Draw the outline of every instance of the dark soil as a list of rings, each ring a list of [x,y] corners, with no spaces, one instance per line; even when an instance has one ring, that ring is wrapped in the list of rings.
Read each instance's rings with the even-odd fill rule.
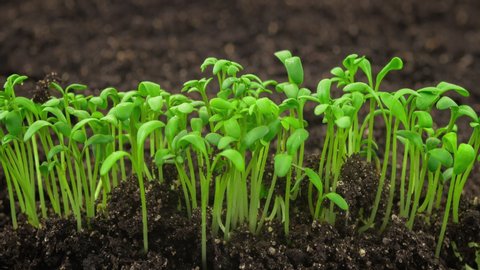
[[[113,190],[107,209],[90,222],[90,227],[80,232],[76,231],[75,222],[71,220],[54,219],[47,222],[38,230],[24,224],[15,232],[7,225],[0,234],[0,269],[109,269],[193,269],[200,266],[200,216],[197,211],[191,220],[185,217],[184,212],[178,210],[179,192],[169,183],[159,184],[155,182],[147,184],[147,196],[150,250],[146,255],[142,253],[142,240],[140,202],[136,180],[132,177]],[[339,218],[336,226],[312,222],[308,210],[298,205],[305,203],[298,200],[293,204],[291,236],[285,239],[281,222],[274,220],[264,225],[264,232],[256,237],[242,228],[235,231],[230,242],[209,238],[208,252],[210,269],[368,269],[380,267],[386,269],[438,269],[457,268],[461,266],[448,244],[445,250],[446,260],[434,258],[435,238],[434,230],[409,231],[405,226],[404,221],[394,217],[391,224],[382,235],[371,231],[359,235],[354,224],[345,219]],[[462,215],[460,224],[449,231],[449,237],[446,242],[466,243],[466,241],[479,241],[478,225],[480,221],[479,209],[472,206]],[[349,166],[342,171],[341,181],[354,184],[358,177],[378,182],[377,174],[372,173],[372,167],[355,157],[345,163]],[[465,249],[464,262],[473,262],[472,251],[463,245],[458,245],[458,249]],[[372,198],[358,195],[353,198],[361,207],[371,202]],[[368,191],[370,181],[356,182],[361,190]]]
[[[49,95],[44,86],[54,80],[64,83],[84,83],[91,86],[91,93],[112,85],[123,91],[135,88],[140,80],[153,80],[172,91],[179,90],[184,81],[201,77],[199,66],[206,56],[224,57],[240,62],[248,72],[259,74],[262,78],[285,79],[285,72],[273,55],[276,50],[287,49],[302,57],[307,87],[314,89],[319,79],[327,76],[331,68],[340,64],[343,57],[351,53],[368,55],[376,70],[393,56],[400,56],[405,61],[405,70],[390,75],[384,86],[393,89],[404,87],[416,88],[444,81],[461,84],[471,91],[472,98],[455,98],[480,110],[480,2],[475,0],[401,1],[362,0],[356,1],[277,0],[267,1],[242,0],[238,1],[162,1],[64,0],[24,1],[2,0],[0,7],[0,82],[13,73],[25,74],[34,79],[18,88],[19,94],[42,99]],[[188,219],[176,211],[178,197],[167,186],[151,185],[149,193],[151,251],[146,255],[142,254],[140,210],[135,181],[130,180],[114,191],[107,212],[94,220],[88,230],[76,233],[74,221],[67,220],[51,220],[40,231],[23,224],[16,233],[4,226],[9,224],[9,206],[3,174],[0,170],[0,228],[5,229],[0,236],[0,269],[55,269],[134,268],[192,269],[200,264],[198,218]],[[309,214],[300,205],[293,221],[291,242],[287,242],[281,234],[282,227],[273,221],[266,234],[255,237],[240,230],[229,243],[210,241],[209,255],[212,268],[235,269],[347,268],[358,269],[378,268],[417,269],[462,268],[449,243],[455,242],[465,261],[472,262],[473,249],[457,244],[480,240],[479,205],[467,204],[459,225],[450,229],[444,259],[438,265],[432,257],[436,233],[426,225],[414,234],[405,229],[401,220],[394,219],[393,224],[383,235],[367,234],[357,236],[350,224],[333,227],[323,224],[310,224]],[[358,174],[358,178],[341,180],[356,185],[357,193],[348,185],[350,199],[359,203],[355,208],[371,200],[375,190],[370,181],[358,181],[374,177],[374,173],[358,160],[349,164],[348,171]],[[479,166],[465,187],[466,202],[480,194]],[[310,152],[318,153],[322,129],[312,128]],[[307,112],[306,116],[311,126],[321,124],[320,120]],[[43,78],[43,84],[33,84]],[[357,165],[364,169],[355,170]]]

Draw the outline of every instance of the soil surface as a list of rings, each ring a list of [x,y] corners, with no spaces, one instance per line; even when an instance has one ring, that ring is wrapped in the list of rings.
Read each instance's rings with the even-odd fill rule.
[[[304,65],[306,86],[314,90],[318,80],[329,75],[329,69],[339,65],[344,57],[351,53],[367,55],[376,70],[394,56],[400,56],[405,62],[404,70],[387,77],[385,88],[397,89],[404,87],[417,88],[446,81],[462,85],[471,91],[471,98],[454,98],[472,106],[480,113],[480,4],[477,0],[403,1],[359,0],[320,1],[312,0],[257,1],[251,0],[229,1],[160,1],[66,0],[22,1],[2,0],[0,4],[0,82],[13,73],[25,74],[33,79],[18,89],[19,94],[41,99],[49,94],[38,80],[89,84],[91,93],[112,85],[123,91],[135,88],[140,80],[153,80],[172,92],[179,90],[184,81],[205,76],[200,73],[199,67],[205,57],[212,56],[235,60],[246,67],[246,72],[259,74],[262,78],[285,79],[285,71],[272,54],[276,51],[288,48],[301,57]],[[140,213],[135,181],[129,181],[113,192],[108,211],[91,222],[91,229],[76,233],[74,221],[52,219],[39,231],[24,225],[16,232],[9,230],[9,206],[3,173],[0,169],[0,228],[4,228],[0,240],[0,269],[25,268],[48,269],[59,268],[92,269],[100,265],[110,268],[141,268],[190,269],[200,265],[198,219],[189,220],[175,210],[177,196],[163,186],[151,185],[149,195],[150,214],[161,213],[150,217],[152,250],[146,255],[141,253]],[[216,268],[233,269],[316,268],[320,267],[362,269],[380,265],[386,268],[424,268],[461,267],[451,245],[447,246],[444,260],[437,263],[432,259],[435,231],[425,226],[420,233],[413,234],[404,228],[401,220],[394,219],[393,224],[383,236],[368,234],[358,237],[351,226],[333,227],[321,224],[311,224],[308,213],[298,206],[298,217],[292,224],[293,241],[287,242],[281,234],[281,226],[274,222],[270,233],[254,237],[240,230],[229,243],[210,241],[210,265]],[[456,242],[480,241],[479,206],[467,203],[480,195],[480,179],[478,166],[465,188],[466,206],[459,225],[450,229],[448,238]],[[318,153],[321,128],[313,131],[311,153]],[[474,254],[466,246],[458,246],[466,261],[472,261]],[[359,203],[370,200],[359,193],[348,193]],[[321,120],[306,113],[311,125],[321,124]],[[371,177],[371,171],[364,170],[362,177]],[[362,191],[372,187],[361,185]],[[357,177],[350,182],[360,183]]]
[[[197,211],[190,220],[177,208],[180,192],[170,183],[150,182],[146,187],[149,227],[150,251],[145,255],[142,251],[142,240],[140,202],[136,179],[130,178],[113,190],[107,209],[90,222],[90,227],[80,232],[76,231],[76,223],[72,220],[54,219],[43,224],[43,229],[35,229],[23,223],[16,232],[7,226],[0,233],[0,269],[97,269],[101,267],[108,269],[194,269],[200,266],[200,215]],[[439,269],[458,268],[462,265],[454,255],[450,245],[446,246],[442,260],[434,259],[435,231],[429,228],[412,232],[406,228],[403,220],[393,217],[390,225],[382,235],[369,231],[360,235],[351,220],[340,216],[335,226],[313,222],[307,209],[301,207],[304,203],[298,200],[293,203],[291,221],[291,236],[287,239],[284,234],[282,224],[276,220],[269,221],[260,235],[255,236],[242,228],[235,231],[230,241],[208,237],[208,261],[210,269],[369,269],[380,266],[385,269]],[[457,241],[458,249],[465,250],[464,263],[472,263],[474,259],[472,252],[468,247],[458,244],[467,241],[480,241],[479,233],[480,211],[478,207],[469,206],[462,216],[458,227],[452,227],[447,243]],[[355,181],[358,175],[372,177],[370,166],[355,156],[348,164],[350,169],[342,171],[341,181],[348,183]],[[372,199],[357,197],[358,206],[367,209]],[[369,181],[364,181],[359,188],[369,190]],[[379,181],[373,173],[373,182]]]

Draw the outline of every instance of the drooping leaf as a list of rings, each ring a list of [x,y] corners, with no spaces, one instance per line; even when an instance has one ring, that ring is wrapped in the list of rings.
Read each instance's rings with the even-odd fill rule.
[[[179,147],[187,147],[185,146],[190,145],[192,146],[200,152],[206,156],[207,152],[204,139],[199,135],[194,133],[189,133],[181,138],[178,143]]]
[[[112,153],[104,160],[104,161],[101,166],[100,172],[101,176],[105,176],[108,173],[118,160],[124,157],[129,157],[131,160],[131,155],[124,151],[116,151]]]
[[[445,82],[440,82],[437,86],[437,88],[441,89],[444,92],[450,90],[452,90],[465,97],[467,97],[469,96],[469,92],[464,88],[460,86],[451,83]]]
[[[90,145],[105,144],[113,142],[114,140],[113,136],[108,134],[94,134],[94,135],[87,139],[87,140],[85,143],[84,148],[86,148],[90,146]]]
[[[113,108],[113,112],[116,118],[120,120],[120,121],[124,121],[128,119],[132,113],[135,106],[134,103],[130,102],[122,102],[115,107]]]
[[[448,151],[452,153],[455,153],[457,149],[457,134],[454,132],[449,132],[442,137],[442,141]]]
[[[320,177],[316,172],[309,168],[305,168],[305,173],[308,177],[310,181],[317,189],[320,193],[321,195],[323,192],[323,185],[320,179]]]
[[[227,149],[223,151],[218,155],[225,157],[230,160],[238,171],[244,171],[245,169],[245,163],[244,159],[240,153],[236,150],[232,149]]]
[[[417,125],[422,128],[432,128],[433,124],[433,120],[431,114],[427,112],[423,111],[415,111],[414,114],[417,118],[418,123]]]
[[[377,89],[382,81],[383,81],[384,77],[391,71],[397,70],[401,70],[403,67],[403,62],[400,58],[396,57],[395,57],[390,60],[390,61],[377,75],[375,84]]]
[[[227,147],[233,142],[235,142],[239,140],[237,139],[229,136],[225,136],[220,139],[218,143],[218,148],[221,150],[225,149]]]
[[[345,211],[347,211],[349,208],[348,204],[343,197],[336,193],[332,192],[325,194],[326,199],[327,198],[335,204],[340,208]]]
[[[407,124],[407,115],[405,109],[402,105],[400,101],[396,99],[390,93],[386,93],[384,92],[380,94],[380,97],[383,102],[395,117],[398,119],[405,125]]]
[[[443,148],[436,148],[434,149],[433,149],[428,152],[431,160],[432,159],[438,161],[439,163],[440,164],[447,168],[451,167],[453,164],[453,158],[450,152]],[[431,169],[431,171],[435,171],[438,167],[434,166],[430,167],[429,165],[429,169]],[[434,163],[436,162],[432,162],[432,166]]]
[[[458,107],[457,103],[451,99],[451,98],[447,96],[444,96],[440,98],[437,103],[436,106],[437,109],[442,110],[448,109],[454,107]]]
[[[68,152],[68,148],[66,146],[62,145],[57,145],[53,147],[52,147],[48,153],[47,155],[47,159],[50,160],[56,155],[59,153],[64,152]]]
[[[308,138],[309,134],[307,130],[303,129],[296,129],[290,136],[287,140],[286,145],[287,151],[290,155],[294,155],[294,154],[305,140]]]
[[[44,127],[51,127],[52,125],[52,124],[46,121],[42,120],[38,120],[31,125],[30,125],[26,132],[25,132],[23,140],[26,142],[26,141],[30,140],[32,136],[38,132],[38,131]]]
[[[268,134],[269,130],[270,129],[266,126],[259,126],[254,128],[247,133],[244,138],[243,143],[245,149],[251,149],[251,148],[257,141],[261,139],[266,135]]]
[[[283,64],[285,64],[285,60],[292,57],[292,55],[290,51],[286,50],[281,50],[283,51],[279,51],[274,54]]]
[[[152,120],[150,121],[142,124],[139,128],[137,132],[137,150],[141,152],[144,148],[145,141],[150,134],[156,130],[161,128],[165,126],[165,125],[162,121],[156,120]]]
[[[161,88],[159,84],[153,82],[147,81],[142,81],[144,82],[140,82],[138,86],[138,90],[142,96],[149,96],[154,97],[159,96],[161,92]]]
[[[351,125],[351,118],[348,116],[343,116],[335,120],[335,124],[340,128],[341,128],[345,129],[350,127]]]
[[[409,130],[398,130],[397,132],[397,136],[401,137],[407,140],[412,143],[415,147],[420,148],[422,148],[423,144],[422,138],[421,138],[420,134]]]

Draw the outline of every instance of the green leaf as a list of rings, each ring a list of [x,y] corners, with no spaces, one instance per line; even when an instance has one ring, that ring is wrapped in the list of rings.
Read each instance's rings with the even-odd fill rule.
[[[309,135],[308,131],[304,129],[296,129],[290,136],[287,140],[286,146],[287,150],[287,151],[290,155],[294,155],[297,150],[301,145],[301,144],[305,142]]]
[[[91,145],[103,144],[107,144],[113,142],[114,140],[113,136],[112,135],[100,134],[96,134],[91,137],[87,139],[86,143],[85,141],[84,149],[85,149]]]
[[[287,58],[284,63],[285,67],[286,67],[288,76],[291,83],[293,83],[297,85],[301,85],[303,82],[304,73],[302,64],[300,58],[296,56],[288,58]]]
[[[420,96],[420,94],[415,91],[415,90],[407,88],[397,90],[394,94],[394,98],[396,99],[400,99],[400,98],[405,96],[406,95]]]
[[[192,118],[190,121],[190,125],[193,131],[201,133],[202,129],[203,131],[203,126],[204,124],[202,119],[198,118]]]
[[[233,142],[238,141],[238,139],[229,136],[225,136],[220,139],[218,143],[218,148],[221,150],[225,149],[228,146]]]
[[[46,163],[48,162],[43,162],[40,166],[39,168],[42,175],[48,175],[49,171],[50,173],[54,167],[57,163],[58,162],[54,162]]]
[[[287,59],[292,57],[292,56],[291,52],[288,50],[281,50],[283,51],[279,51],[274,54],[284,65],[286,60]]]
[[[169,119],[166,125],[165,130],[165,135],[168,141],[171,142],[172,142],[173,139],[177,134],[179,127],[179,119],[177,116],[173,116],[173,117]]]
[[[113,108],[113,112],[115,117],[121,121],[124,121],[128,119],[132,113],[135,106],[134,103],[130,102],[122,102]]]
[[[86,85],[80,84],[70,84],[65,90],[66,93],[70,92],[71,90],[76,91],[82,91],[87,89],[88,87]]]
[[[444,96],[440,98],[436,105],[436,108],[440,110],[443,110],[448,109],[454,107],[458,107],[457,103],[450,98],[451,97]]]
[[[23,139],[25,142],[31,139],[32,136],[38,132],[41,128],[46,127],[51,127],[52,125],[52,124],[46,121],[42,120],[38,120],[31,125],[29,127],[25,133]]]
[[[429,92],[419,92],[419,96],[415,99],[416,107],[420,109],[421,110],[427,110],[431,107],[438,97],[438,94],[436,94]]]
[[[205,155],[207,155],[207,152],[204,140],[200,135],[193,133],[191,133],[184,136],[180,139],[178,143],[180,147],[186,147],[187,145],[191,145],[200,152]]]
[[[82,130],[77,130],[73,132],[72,132],[70,136],[70,139],[79,143],[84,143],[86,140],[86,133]]]
[[[281,126],[281,123],[279,119],[276,119],[268,125],[269,132],[263,137],[263,140],[267,142],[269,142],[276,138],[277,135],[280,130]]]
[[[8,132],[12,135],[17,137],[21,134],[23,124],[22,123],[23,121],[21,116],[19,112],[17,111],[11,111],[6,114],[4,121],[5,121],[5,126]]]
[[[461,105],[458,107],[458,111],[457,113],[458,117],[462,116],[466,116],[470,118],[474,121],[478,121],[478,117],[476,113],[473,109],[473,108],[467,105]]]
[[[149,96],[154,97],[159,96],[161,92],[161,88],[159,84],[152,82],[148,81],[144,81],[138,84],[138,90],[142,96]]]
[[[448,168],[452,166],[453,164],[453,158],[450,152],[443,148],[437,148],[433,149],[428,152],[430,160],[435,160],[431,162],[430,161],[429,159],[429,171],[434,171],[439,168],[438,167],[440,164]]]
[[[131,155],[124,151],[116,151],[112,153],[103,161],[100,171],[101,176],[105,176],[108,173],[118,160],[124,157],[127,157],[131,159]]]
[[[55,123],[54,126],[59,133],[66,137],[69,137],[71,133],[71,127],[65,122],[59,121]]]
[[[67,120],[64,115],[62,111],[57,107],[46,107],[41,111],[46,112],[48,112],[55,116],[58,120],[63,122],[67,122]]]
[[[279,109],[277,105],[271,100],[269,98],[263,97],[265,98],[261,98],[256,101],[256,105],[258,109],[259,112],[263,115],[268,115],[272,114],[274,115],[278,115],[279,111]]]
[[[59,153],[62,152],[68,152],[68,148],[66,146],[62,145],[57,145],[53,147],[52,147],[48,153],[47,155],[47,159],[50,160]]]
[[[215,75],[216,75],[223,70],[226,66],[226,65],[229,61],[221,59],[221,60],[216,61],[214,65],[212,73]]]
[[[34,115],[38,115],[38,110],[34,102],[30,99],[28,99],[24,97],[16,97],[14,101],[14,102],[18,107],[22,107],[23,108],[27,111],[34,114]]]
[[[244,159],[241,154],[237,151],[233,149],[228,149],[218,154],[221,156],[225,157],[230,160],[238,171],[244,171],[245,169],[245,163]]]
[[[407,123],[407,115],[404,108],[399,100],[395,99],[392,95],[388,93],[382,92],[381,94],[380,92],[380,97],[383,102],[395,117],[400,120],[402,124],[406,125]]]
[[[441,142],[441,140],[435,137],[430,137],[426,139],[426,144],[427,150],[430,150],[435,148],[439,146]]]
[[[335,124],[340,128],[346,129],[350,127],[351,125],[351,118],[348,116],[343,116],[335,120]]]
[[[454,153],[456,152],[457,148],[457,134],[454,132],[449,132],[442,137],[442,141],[445,147],[449,152]]]
[[[285,177],[290,170],[292,165],[293,158],[291,155],[285,154],[277,154],[274,159],[274,170],[275,174],[279,177]]]
[[[328,193],[324,196],[327,198],[335,204],[340,208],[345,211],[346,211],[350,208],[349,207],[347,203],[343,197],[336,193],[332,192]]]
[[[466,171],[468,167],[472,166],[473,163],[475,159],[475,151],[474,149],[471,145],[463,143],[459,145],[458,149],[455,154],[455,157],[453,171],[456,175],[460,174]]]
[[[390,60],[390,61],[378,74],[376,78],[376,82],[375,84],[377,89],[378,89],[380,84],[384,78],[390,71],[397,70],[401,70],[403,67],[403,62],[400,58],[396,57],[395,57]]]
[[[360,69],[364,72],[367,77],[369,84],[372,85],[373,83],[373,79],[372,75],[371,66],[370,62],[366,59],[364,58],[359,64]]]
[[[421,128],[432,128],[433,126],[433,120],[431,115],[430,114],[430,113],[423,111],[415,111],[414,114],[417,117],[418,125]]]
[[[172,154],[169,153],[171,152],[167,149],[159,149],[155,154],[154,161],[155,159],[155,164],[160,167],[168,160],[173,158],[176,157]]]
[[[56,98],[52,98],[50,99],[43,104],[42,106],[47,107],[57,107],[60,103],[61,102],[60,99]]]
[[[437,88],[441,89],[443,93],[444,92],[449,90],[453,90],[459,94],[465,97],[467,97],[469,96],[469,92],[464,88],[460,86],[451,83],[445,82],[440,82],[437,86]]]
[[[95,118],[87,118],[80,121],[72,127],[71,133],[73,133],[82,128],[87,124],[91,122],[94,123],[98,123],[101,121]]]
[[[184,114],[189,114],[193,112],[194,108],[192,104],[190,103],[183,103],[181,104],[176,107],[178,111]]]
[[[331,105],[327,104],[319,104],[321,105],[317,105],[314,110],[314,114],[318,116],[319,115],[323,114],[328,108]]]
[[[226,100],[219,98],[214,98],[210,100],[210,106],[214,109],[218,111],[226,111],[234,108],[232,104]]]
[[[139,128],[137,132],[137,151],[143,151],[145,141],[149,135],[157,129],[159,129],[165,126],[165,125],[162,121],[156,120],[152,120],[150,121],[142,124]]]
[[[322,104],[328,104],[330,101],[330,93],[331,85],[332,81],[329,79],[323,79],[318,83],[317,88],[317,97],[321,105]]]
[[[453,168],[449,168],[445,170],[442,174],[442,184],[443,184],[447,183],[445,182],[451,179],[453,172]]]
[[[241,128],[236,119],[232,118],[231,118],[223,122],[224,126],[225,132],[225,134],[238,140],[239,138],[240,140],[241,132]]]
[[[396,134],[397,134],[397,136],[407,139],[410,142],[416,147],[421,149],[423,145],[423,142],[421,137],[418,133],[408,130],[398,130]]]
[[[157,113],[161,112],[161,111],[163,107],[163,97],[161,96],[156,96],[147,99],[147,103],[152,111],[157,112]]]
[[[219,142],[222,137],[220,134],[216,133],[210,133],[206,135],[205,138],[208,143],[212,145],[218,146]]]
[[[252,146],[259,140],[269,133],[269,128],[266,126],[258,126],[249,131],[245,136],[243,140],[243,144],[245,149],[251,149]]]
[[[309,168],[305,168],[305,173],[308,177],[310,181],[317,189],[320,194],[324,193],[323,192],[323,185],[320,179],[320,177],[316,172]]]

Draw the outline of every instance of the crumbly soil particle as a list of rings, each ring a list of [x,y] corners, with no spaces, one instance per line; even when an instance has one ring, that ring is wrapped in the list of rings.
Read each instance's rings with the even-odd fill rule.
[[[41,229],[34,229],[22,221],[19,229],[14,232],[8,224],[0,233],[0,269],[194,269],[201,266],[200,241],[200,212],[196,210],[189,220],[181,209],[176,182],[168,178],[164,184],[153,182],[146,184],[149,228],[150,250],[146,255],[142,251],[142,239],[140,201],[136,179],[132,177],[123,182],[112,191],[107,208],[96,216],[83,231],[77,233],[75,221],[71,219],[54,219],[46,222]],[[268,221],[259,235],[252,235],[245,226],[233,231],[230,241],[225,241],[221,238],[208,238],[208,264],[210,269],[369,269],[377,268],[392,269],[438,269],[457,268],[462,265],[449,244],[440,260],[434,258],[436,231],[427,228],[410,231],[405,227],[405,221],[394,216],[391,223],[382,235],[371,230],[359,235],[354,224],[339,221],[335,226],[312,221],[308,209],[299,206],[305,202],[298,200],[292,202],[291,227],[289,238],[285,237],[282,224],[277,220]],[[446,242],[478,241],[479,215],[478,205],[470,204],[462,215],[459,227],[452,226]],[[342,181],[355,183],[353,177],[376,176],[368,173],[372,167],[356,156],[345,162],[350,167],[342,170]],[[473,265],[473,251],[466,251],[463,260]],[[361,204],[372,199],[355,195],[351,198]],[[367,181],[359,181],[360,189],[365,190],[372,189]],[[367,173],[350,174],[354,171]],[[176,175],[172,171],[166,175]]]

